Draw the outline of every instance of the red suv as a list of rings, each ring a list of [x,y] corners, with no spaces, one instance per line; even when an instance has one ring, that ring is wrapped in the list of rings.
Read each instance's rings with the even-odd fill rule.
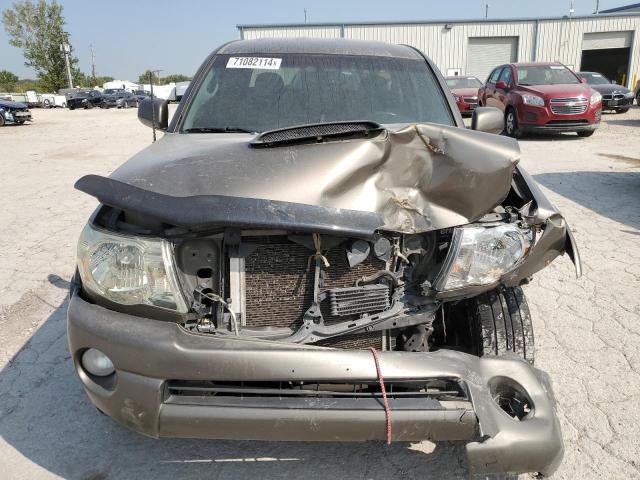
[[[515,63],[500,66],[494,69],[489,76],[484,86],[479,89],[479,105],[496,107],[505,111],[505,131],[507,135],[518,138],[524,133],[532,131],[557,132],[575,132],[582,137],[592,136],[600,121],[602,105],[601,95],[592,89],[567,67],[559,63]]]

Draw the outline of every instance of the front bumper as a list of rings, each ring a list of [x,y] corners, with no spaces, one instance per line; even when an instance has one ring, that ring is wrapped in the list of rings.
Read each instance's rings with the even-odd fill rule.
[[[590,131],[597,129],[601,119],[601,103],[596,104],[590,104],[584,113],[568,115],[553,113],[549,105],[543,107],[521,104],[517,107],[518,122],[523,131],[528,132],[567,132]]]
[[[258,382],[320,380],[325,381],[373,381],[377,379],[375,365],[370,351],[338,350],[265,341],[224,338],[189,333],[176,324],[122,314],[91,304],[74,294],[71,299],[68,312],[68,340],[75,368],[91,401],[102,411],[129,428],[153,437],[190,437],[230,439],[329,441],[381,440],[386,438],[385,413],[380,403],[373,405],[365,399],[344,401],[339,398],[330,401],[299,399],[283,402],[277,398],[240,398],[230,402],[211,397],[192,397],[180,400],[167,394],[168,380],[229,382],[233,381]],[[458,352],[440,351],[433,353],[386,352],[380,354],[380,365],[386,381],[437,378],[459,379],[467,388],[469,401],[412,403],[392,402],[393,439],[397,441],[444,440],[466,440],[469,468],[472,473],[540,472],[548,476],[556,470],[563,456],[563,443],[548,377],[521,360],[495,357],[478,358]],[[490,385],[497,380],[517,383],[526,391],[533,405],[532,413],[525,420],[515,421],[495,403]],[[85,348],[97,348],[111,358],[117,371],[106,383],[86,373],[78,360]]]
[[[633,105],[634,97],[627,97],[629,98],[613,99],[604,99],[603,97],[602,103],[604,109],[611,109],[628,108]]]
[[[12,111],[4,110],[5,111],[0,111],[0,115],[3,115],[6,121],[10,123],[15,123],[28,121],[32,121],[32,116],[30,110],[16,110]]]

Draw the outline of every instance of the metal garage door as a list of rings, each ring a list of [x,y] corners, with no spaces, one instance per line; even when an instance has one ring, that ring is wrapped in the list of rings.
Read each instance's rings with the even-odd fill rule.
[[[518,37],[469,37],[468,42],[467,63],[466,74],[477,76],[481,81],[485,80],[492,69],[500,64],[513,62],[517,61]]]
[[[584,34],[582,48],[584,50],[596,50],[622,48],[628,48],[632,46],[633,31],[618,31],[616,32],[608,32],[586,33]]]

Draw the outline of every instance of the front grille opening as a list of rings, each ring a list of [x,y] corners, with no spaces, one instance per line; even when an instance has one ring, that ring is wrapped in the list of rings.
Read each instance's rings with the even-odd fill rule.
[[[166,385],[168,395],[172,397],[190,397],[245,398],[325,398],[348,399],[383,398],[378,380],[368,381],[270,381],[266,382],[252,381],[199,381],[169,380]],[[454,378],[439,378],[435,379],[388,380],[384,382],[388,399],[427,398],[445,400],[469,401],[469,397],[464,383]]]

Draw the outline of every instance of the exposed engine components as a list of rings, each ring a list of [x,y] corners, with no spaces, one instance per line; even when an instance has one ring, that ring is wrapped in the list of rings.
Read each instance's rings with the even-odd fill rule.
[[[347,288],[332,289],[328,291],[328,296],[331,307],[331,314],[341,316],[387,310],[390,305],[390,292],[388,286],[381,284],[374,284]]]

